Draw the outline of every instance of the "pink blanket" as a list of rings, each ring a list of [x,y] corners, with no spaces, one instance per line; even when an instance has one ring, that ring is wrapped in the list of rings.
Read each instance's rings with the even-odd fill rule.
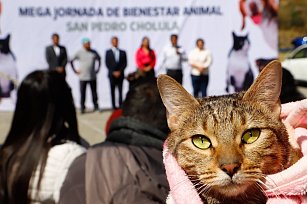
[[[294,102],[282,105],[281,117],[288,129],[289,134],[293,136],[294,140],[292,143],[301,149],[303,156],[297,163],[285,170],[279,173],[272,175],[268,175],[265,184],[271,188],[265,192],[268,198],[267,203],[276,203],[281,204],[285,203],[290,204],[294,203],[301,204],[307,203],[307,99],[298,102]],[[177,164],[176,160],[168,150],[166,145],[164,145],[164,150],[163,154],[165,167],[168,180],[170,187],[170,193],[166,203],[171,204],[184,204],[188,203],[195,204],[201,204],[202,202],[197,192],[181,167]]]

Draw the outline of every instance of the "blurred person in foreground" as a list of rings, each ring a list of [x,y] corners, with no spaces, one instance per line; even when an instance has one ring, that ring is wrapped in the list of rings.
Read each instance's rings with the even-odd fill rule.
[[[122,116],[112,122],[106,142],[96,145],[88,150],[87,154],[82,156],[75,160],[70,169],[61,191],[60,203],[63,204],[110,204],[108,203],[119,204],[125,203],[129,204],[140,203],[144,204],[151,203],[165,203],[166,197],[169,189],[164,170],[162,158],[162,147],[169,131],[166,121],[166,112],[159,94],[156,83],[142,83],[132,88],[127,94],[126,99],[123,104]]]
[[[54,71],[34,71],[24,78],[18,90],[17,101],[15,110],[10,130],[3,145],[0,150],[0,203],[7,204],[51,203],[58,203],[60,190],[70,165],[74,159],[85,152],[84,148],[80,146],[80,138],[77,125],[76,113],[70,88],[61,74]]]

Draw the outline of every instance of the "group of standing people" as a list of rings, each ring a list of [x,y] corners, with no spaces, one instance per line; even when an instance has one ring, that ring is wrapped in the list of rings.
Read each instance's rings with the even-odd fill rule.
[[[182,63],[187,60],[191,68],[191,76],[193,89],[193,93],[194,97],[203,97],[207,96],[207,88],[209,80],[209,68],[212,63],[212,58],[211,54],[209,50],[205,48],[204,40],[200,38],[196,40],[196,48],[191,51],[187,57],[183,48],[178,45],[178,35],[173,34],[170,37],[171,44],[163,49],[163,62],[162,66],[165,67],[167,75],[171,76],[173,78],[182,85],[183,79],[183,67]]]
[[[76,52],[70,62],[70,64],[74,72],[79,76],[80,82],[80,93],[81,97],[80,104],[81,113],[85,113],[86,89],[87,85],[89,84],[92,94],[92,99],[94,107],[94,110],[99,110],[97,88],[97,74],[100,70],[101,64],[101,58],[97,51],[91,48],[91,42],[89,38],[82,38],[82,48]],[[105,62],[106,66],[109,71],[108,76],[110,81],[112,104],[113,109],[116,109],[122,105],[122,88],[124,77],[124,71],[127,65],[127,61],[126,52],[118,48],[118,37],[112,37],[111,42],[112,48],[106,51]],[[59,44],[59,35],[55,33],[52,36],[52,44],[46,48],[46,59],[49,66],[49,70],[55,70],[61,73],[65,76],[66,74],[65,67],[68,61],[67,53],[65,47]],[[115,90],[117,87],[119,94],[119,101],[116,105],[115,96]],[[75,61],[79,62],[78,68],[75,67]]]
[[[208,70],[212,62],[211,52],[204,47],[205,44],[203,39],[197,39],[196,44],[196,48],[187,55],[182,47],[178,45],[178,35],[172,34],[170,37],[170,44],[163,49],[162,56],[163,58],[162,65],[166,70],[167,75],[172,77],[182,85],[183,79],[183,62],[187,61],[191,67],[191,75],[194,97],[202,97],[207,96],[207,88],[209,79],[208,74]],[[85,113],[86,88],[89,83],[91,89],[94,110],[99,110],[97,88],[97,81],[96,76],[100,69],[101,65],[101,58],[97,51],[91,48],[91,43],[89,38],[82,38],[82,48],[76,52],[70,62],[73,71],[79,76],[80,82],[80,92],[81,98],[80,103],[81,113]],[[123,82],[125,78],[125,70],[127,66],[127,55],[125,51],[119,48],[119,38],[115,36],[111,38],[111,48],[106,51],[105,56],[105,64],[108,70],[108,76],[110,84],[112,104],[112,109],[117,109],[121,107],[123,100],[122,91],[123,93]],[[137,67],[136,72],[126,78],[129,80],[133,80],[140,77],[144,80],[149,80],[155,77],[156,54],[150,45],[150,38],[144,37],[135,55],[135,60]],[[68,62],[67,53],[65,47],[59,44],[59,35],[56,33],[52,35],[52,44],[46,48],[46,59],[50,70],[55,70],[64,75],[66,75],[65,67]],[[75,61],[79,61],[78,69],[75,66]],[[116,100],[116,88],[118,91],[118,100]]]

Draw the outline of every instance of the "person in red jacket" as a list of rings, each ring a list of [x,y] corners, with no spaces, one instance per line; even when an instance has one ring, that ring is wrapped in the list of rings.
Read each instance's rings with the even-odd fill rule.
[[[135,56],[138,72],[139,72],[145,76],[143,77],[154,77],[155,75],[154,69],[156,62],[156,56],[154,50],[152,50],[150,46],[150,42],[149,38],[145,36],[144,38],[143,36],[142,42],[140,47],[137,51]]]

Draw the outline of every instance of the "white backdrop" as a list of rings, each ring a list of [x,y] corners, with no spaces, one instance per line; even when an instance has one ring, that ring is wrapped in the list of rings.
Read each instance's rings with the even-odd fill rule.
[[[81,48],[81,39],[88,36],[92,42],[92,48],[98,51],[102,58],[102,67],[97,79],[98,87],[99,105],[103,108],[111,108],[109,85],[104,59],[105,52],[110,46],[110,38],[114,35],[119,36],[119,47],[127,51],[128,59],[128,66],[126,70],[126,75],[136,69],[134,58],[135,52],[139,46],[143,36],[148,36],[151,41],[151,46],[156,52],[158,61],[156,66],[157,74],[166,72],[161,67],[161,52],[164,46],[168,44],[170,34],[175,33],[179,35],[179,44],[188,52],[194,48],[196,38],[203,38],[206,46],[213,54],[213,63],[210,69],[210,75],[208,91],[209,95],[216,95],[225,94],[226,79],[226,68],[228,55],[233,43],[232,34],[233,30],[239,35],[248,33],[250,42],[249,58],[254,74],[258,74],[255,64],[255,58],[273,58],[277,56],[277,50],[270,48],[266,43],[259,26],[256,25],[247,17],[245,30],[241,30],[242,18],[240,13],[238,0],[158,0],[152,1],[130,0],[123,1],[119,0],[72,0],[2,0],[3,9],[0,18],[2,32],[0,38],[4,38],[7,34],[11,34],[10,46],[16,58],[19,80],[23,79],[28,73],[35,69],[43,69],[47,67],[45,59],[45,47],[51,43],[51,34],[55,32],[60,34],[60,41],[67,49],[69,57],[73,56],[76,51]],[[72,88],[76,106],[79,106],[79,84],[78,77],[72,71],[70,66],[66,66],[67,74],[67,80]],[[191,93],[190,67],[185,62],[184,69],[184,87]],[[0,111],[14,108],[14,97],[3,100],[0,104]],[[87,107],[92,107],[90,91],[88,87],[87,94]],[[147,9],[147,13],[139,14],[138,9]],[[127,90],[127,82],[125,82],[125,93]],[[199,13],[201,9],[208,12]],[[270,33],[272,35],[277,37],[277,33]],[[190,13],[191,8],[195,13]]]

